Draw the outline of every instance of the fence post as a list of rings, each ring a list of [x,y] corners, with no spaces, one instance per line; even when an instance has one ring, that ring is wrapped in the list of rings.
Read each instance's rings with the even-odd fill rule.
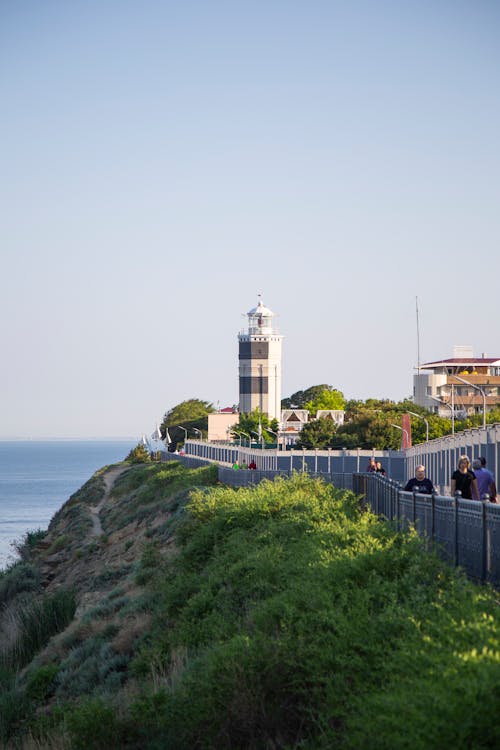
[[[459,506],[459,499],[461,495],[461,491],[457,491],[454,498],[455,502],[455,565],[458,566],[459,564],[459,543],[458,524],[458,520],[459,514],[458,516]]]
[[[434,540],[435,534],[435,500],[436,494],[434,491],[431,496],[431,539]]]
[[[487,501],[482,503],[482,573],[481,580],[483,583],[487,581],[488,565],[488,545],[487,522]]]
[[[413,498],[412,496],[413,504],[412,502],[413,508],[413,523],[415,526],[416,522],[416,493],[414,489],[413,492]]]

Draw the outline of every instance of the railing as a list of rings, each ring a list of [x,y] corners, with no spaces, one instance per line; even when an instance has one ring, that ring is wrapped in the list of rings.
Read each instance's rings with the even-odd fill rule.
[[[449,563],[462,566],[470,577],[478,581],[500,586],[500,505],[496,504],[434,494],[428,495],[406,492],[396,483],[372,474],[354,474],[353,479],[353,488],[356,493],[363,495],[373,512],[395,522],[398,529],[405,530],[412,524],[419,534],[435,545],[438,551]]]
[[[371,473],[315,472],[308,471],[310,476],[319,477],[339,488],[353,490],[374,513],[396,523],[397,529],[406,530],[412,525],[449,563],[462,566],[470,577],[477,581],[490,583],[496,587],[500,587],[500,505],[438,495],[427,495],[405,492],[399,482]],[[289,477],[293,470],[268,470],[234,469],[230,466],[218,465],[219,481],[233,487],[251,486],[266,479],[272,481],[276,476]],[[192,456],[161,453],[161,461],[180,460],[187,468],[196,468],[207,464],[207,459]]]

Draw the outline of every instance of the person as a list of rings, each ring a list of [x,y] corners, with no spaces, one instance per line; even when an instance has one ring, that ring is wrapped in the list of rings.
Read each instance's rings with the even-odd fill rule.
[[[452,473],[450,488],[451,494],[453,497],[458,490],[464,499],[471,499],[480,500],[479,490],[475,473],[470,468],[470,463],[469,459],[465,454],[459,457],[458,468]]]
[[[239,465],[237,460],[235,460],[232,467],[234,471],[235,470],[239,470]]]
[[[497,501],[497,491],[493,475],[486,467],[486,461],[484,457],[479,458],[474,460],[472,465],[477,481],[479,493],[479,497],[483,500],[485,495],[488,495],[491,502],[496,503]]]
[[[240,469],[245,470],[248,468],[248,467],[245,461],[243,461],[240,466]]]
[[[376,473],[380,473],[384,477],[386,473],[384,468],[382,466],[381,462],[379,461],[376,462],[376,467],[375,469]]]
[[[408,492],[414,492],[422,494],[431,494],[435,491],[431,480],[425,477],[425,465],[418,465],[415,470],[415,477],[409,480],[403,489]]]
[[[366,471],[369,472],[376,472],[376,463],[374,457],[371,457],[369,460],[368,465]]]
[[[257,468],[257,466],[254,460],[253,460],[249,463],[248,468],[248,469],[252,470],[256,470]]]

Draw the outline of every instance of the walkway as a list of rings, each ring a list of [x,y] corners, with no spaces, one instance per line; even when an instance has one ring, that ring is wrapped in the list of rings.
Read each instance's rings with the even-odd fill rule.
[[[95,506],[90,506],[90,511],[93,524],[93,528],[89,535],[93,536],[99,536],[104,534],[99,514],[102,508],[109,497],[112,488],[117,478],[130,467],[128,466],[112,469],[105,473],[104,477],[105,488],[105,492],[100,502]]]

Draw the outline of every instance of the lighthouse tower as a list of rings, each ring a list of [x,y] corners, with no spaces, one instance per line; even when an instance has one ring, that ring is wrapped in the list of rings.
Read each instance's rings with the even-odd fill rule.
[[[281,363],[282,337],[273,326],[274,313],[259,300],[258,305],[247,313],[248,321],[248,330],[240,332],[238,336],[239,344],[239,411],[247,414],[257,408],[263,413],[268,414],[269,418],[280,420],[281,406]]]

